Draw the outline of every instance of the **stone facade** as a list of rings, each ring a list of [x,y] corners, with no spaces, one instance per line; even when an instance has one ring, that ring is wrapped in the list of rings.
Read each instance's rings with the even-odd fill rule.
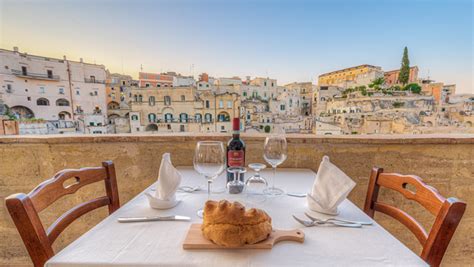
[[[89,166],[98,166],[102,160],[113,160],[116,166],[120,197],[122,205],[154,182],[158,174],[159,162],[163,153],[170,152],[175,165],[191,167],[193,151],[198,140],[216,140],[227,141],[231,135],[216,134],[212,135],[193,135],[184,133],[172,135],[128,135],[82,136],[0,137],[0,193],[2,205],[0,209],[0,225],[2,241],[0,245],[0,265],[30,264],[30,260],[19,236],[3,204],[6,196],[19,192],[27,192],[59,170]],[[361,136],[320,137],[303,135],[288,135],[289,157],[280,167],[295,168],[309,168],[316,171],[323,155],[328,155],[332,161],[356,181],[357,185],[348,198],[362,208],[365,198],[370,170],[373,166],[384,167],[386,171],[420,175],[427,183],[437,188],[442,195],[449,197],[454,196],[468,203],[466,212],[445,255],[443,265],[450,266],[471,265],[474,252],[474,243],[472,239],[474,226],[474,135],[386,136],[369,137]],[[65,197],[43,212],[41,218],[47,227],[59,215],[74,205],[104,193],[103,184],[95,184],[87,187],[73,195]],[[55,248],[57,252],[103,219],[107,213],[105,207],[84,216],[65,230],[55,243]],[[403,200],[399,194],[382,190],[380,198],[397,205],[419,220],[426,228],[433,223],[433,216],[411,201]],[[377,214],[376,220],[410,248],[419,253],[421,248],[415,237],[401,224],[383,215]],[[242,134],[247,146],[247,162],[262,162],[263,144],[265,135],[252,135]]]

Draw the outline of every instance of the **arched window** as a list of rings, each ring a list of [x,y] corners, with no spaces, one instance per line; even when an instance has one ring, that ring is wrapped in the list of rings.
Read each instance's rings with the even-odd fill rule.
[[[150,113],[149,115],[148,113],[148,121],[151,122],[156,122],[156,115],[154,113]]]
[[[57,99],[56,104],[56,106],[69,106],[70,104],[68,100],[61,98],[59,99]]]
[[[201,122],[202,120],[202,115],[198,113],[196,114],[195,115],[195,121],[197,122]]]
[[[154,96],[150,96],[148,102],[149,100],[149,105],[152,106],[156,105],[155,104],[155,97]]]
[[[50,104],[49,105],[49,100],[45,98],[40,98],[38,99],[37,100],[37,105],[40,106],[49,106]]]
[[[181,95],[180,99],[182,100],[180,101],[185,101],[185,95]]]
[[[172,122],[173,120],[173,115],[170,113],[166,113],[164,116],[165,122]]]
[[[180,121],[181,122],[187,122],[188,120],[188,115],[186,113],[182,113],[179,115]]]
[[[225,122],[230,121],[230,117],[228,113],[224,112],[222,112],[218,114],[218,122]]]
[[[169,96],[164,96],[164,104],[167,105],[171,105],[171,97]]]
[[[58,116],[59,120],[64,120],[69,119],[71,118],[71,114],[69,112],[63,111],[59,113]]]
[[[212,114],[208,113],[206,113],[204,119],[205,117],[205,122],[212,122]]]

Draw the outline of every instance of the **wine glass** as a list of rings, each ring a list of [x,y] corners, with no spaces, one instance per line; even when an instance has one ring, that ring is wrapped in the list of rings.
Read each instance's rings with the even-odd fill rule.
[[[278,133],[270,136],[266,138],[264,146],[264,157],[265,161],[271,165],[273,169],[273,177],[272,186],[265,189],[265,193],[269,195],[274,195],[274,196],[283,194],[284,192],[282,189],[275,187],[276,171],[277,166],[284,162],[287,157],[287,142],[284,134]]]
[[[268,184],[265,178],[260,175],[260,171],[261,171],[266,168],[266,165],[261,163],[252,163],[247,166],[253,170],[254,170],[255,174],[249,178],[246,182],[246,190],[248,194],[262,194],[265,190],[267,188]]]
[[[197,143],[194,155],[193,162],[194,168],[197,172],[205,177],[208,183],[207,191],[208,195],[207,200],[211,199],[210,198],[212,181],[218,177],[225,169],[226,165],[225,149],[223,143],[218,141],[201,141]],[[203,216],[203,209],[200,209],[197,213],[198,216],[202,218]]]

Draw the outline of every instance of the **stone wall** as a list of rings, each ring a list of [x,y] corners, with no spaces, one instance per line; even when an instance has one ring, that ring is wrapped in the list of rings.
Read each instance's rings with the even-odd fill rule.
[[[22,137],[0,137],[0,196],[2,203],[0,207],[0,264],[29,264],[29,257],[3,203],[6,196],[18,192],[28,192],[42,181],[48,178],[61,169],[100,165],[101,161],[109,159],[115,161],[119,187],[121,203],[125,203],[153,182],[157,176],[161,155],[165,152],[171,152],[173,161],[177,165],[192,165],[192,157],[195,144],[197,140],[228,140],[228,135],[205,135],[175,134],[171,135],[34,136]],[[302,135],[289,135],[288,139],[289,145],[289,156],[283,167],[309,168],[316,171],[323,155],[329,155],[332,161],[356,181],[357,185],[349,198],[359,206],[363,207],[371,166],[383,167],[388,171],[419,175],[436,188],[445,196],[454,196],[467,202],[468,208],[445,256],[444,265],[466,265],[472,262],[474,248],[474,135],[370,136],[359,136],[321,137]],[[66,197],[42,213],[42,218],[45,225],[49,225],[58,215],[80,202],[87,200],[91,195],[103,192],[102,184],[88,186],[80,190],[75,195]],[[71,225],[54,244],[58,251],[106,216],[105,207],[87,215]],[[381,199],[393,202],[410,213],[429,229],[434,218],[417,204],[403,200],[398,194],[382,191]],[[418,252],[420,248],[414,236],[400,224],[379,214],[376,219],[398,238],[408,246]],[[247,145],[247,162],[264,162],[262,158],[264,135],[242,135]]]

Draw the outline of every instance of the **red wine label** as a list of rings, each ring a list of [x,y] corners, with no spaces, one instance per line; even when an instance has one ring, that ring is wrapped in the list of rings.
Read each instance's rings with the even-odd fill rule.
[[[227,155],[228,163],[229,166],[235,166],[240,167],[244,166],[244,151],[242,150],[229,150]]]

